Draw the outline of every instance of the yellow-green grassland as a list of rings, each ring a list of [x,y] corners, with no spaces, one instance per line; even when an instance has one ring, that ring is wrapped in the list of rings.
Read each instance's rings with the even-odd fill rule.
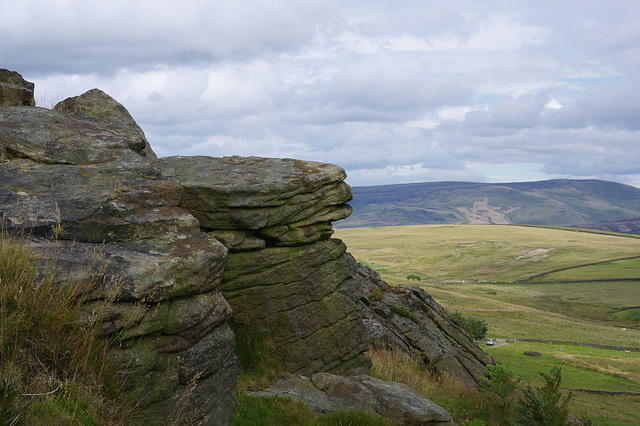
[[[488,337],[498,340],[496,346],[483,346],[498,362],[520,376],[535,383],[540,380],[540,372],[548,372],[554,365],[562,368],[562,389],[573,390],[571,410],[577,413],[588,412],[595,424],[636,424],[640,414],[640,279],[640,238],[634,235],[614,234],[574,229],[503,225],[427,225],[417,226],[337,229],[334,236],[342,239],[357,260],[376,269],[389,284],[420,285],[451,313],[458,311],[488,323]],[[541,352],[541,357],[523,356],[524,351]]]

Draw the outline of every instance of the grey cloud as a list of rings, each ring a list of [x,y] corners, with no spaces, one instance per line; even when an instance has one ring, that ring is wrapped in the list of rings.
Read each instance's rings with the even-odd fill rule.
[[[640,5],[622,0],[598,2],[540,0],[535,2],[473,1],[440,2],[431,0],[326,2],[249,0],[223,1],[115,0],[101,3],[72,0],[3,2],[0,30],[0,60],[36,83],[36,89],[55,97],[73,96],[96,86],[108,92],[129,108],[160,155],[190,154],[286,156],[337,163],[347,168],[352,185],[430,180],[495,180],[477,169],[498,164],[534,164],[543,171],[536,176],[597,177],[640,183],[639,146],[640,102],[635,94],[640,90],[640,27],[636,24]]]

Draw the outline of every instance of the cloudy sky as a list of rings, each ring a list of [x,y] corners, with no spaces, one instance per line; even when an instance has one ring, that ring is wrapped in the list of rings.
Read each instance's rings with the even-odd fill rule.
[[[47,107],[97,86],[126,106],[145,132],[157,155],[251,155],[298,158],[339,164],[348,171],[348,182],[353,186],[443,180],[500,182],[569,178],[598,178],[640,186],[640,3],[636,0],[321,0],[108,0],[0,0],[0,66],[20,72],[27,80],[35,82],[38,105]]]

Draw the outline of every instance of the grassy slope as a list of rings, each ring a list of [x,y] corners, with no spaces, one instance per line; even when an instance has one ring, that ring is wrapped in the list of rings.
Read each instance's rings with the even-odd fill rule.
[[[615,261],[640,255],[640,239],[626,236],[578,232],[569,230],[514,226],[474,225],[449,225],[346,229],[336,230],[335,237],[343,239],[356,259],[371,265],[391,284],[420,284],[450,311],[462,310],[467,315],[488,321],[490,337],[502,339],[545,339],[635,347],[640,347],[640,318],[634,314],[640,304],[640,264],[638,259]],[[624,352],[569,345],[547,345],[519,342],[498,348],[488,348],[491,354],[518,374],[535,381],[539,379],[537,371],[548,371],[552,365],[563,365],[564,386],[570,388],[640,391],[640,352]],[[573,409],[578,412],[585,410],[596,413],[597,424],[635,424],[631,419],[640,418],[640,396],[609,396],[575,393]],[[523,357],[522,352],[528,349],[543,352],[542,358]],[[409,273],[423,277],[419,283],[406,279]],[[602,280],[576,282],[572,280]]]

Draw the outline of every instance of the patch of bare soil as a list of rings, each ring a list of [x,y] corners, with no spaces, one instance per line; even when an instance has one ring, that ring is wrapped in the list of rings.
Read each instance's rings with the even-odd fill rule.
[[[487,197],[483,201],[476,201],[472,207],[459,207],[458,209],[467,219],[472,224],[508,224],[512,223],[505,213],[500,212],[501,207],[496,207],[489,205]],[[516,208],[511,208],[506,213],[508,214],[518,209]]]

